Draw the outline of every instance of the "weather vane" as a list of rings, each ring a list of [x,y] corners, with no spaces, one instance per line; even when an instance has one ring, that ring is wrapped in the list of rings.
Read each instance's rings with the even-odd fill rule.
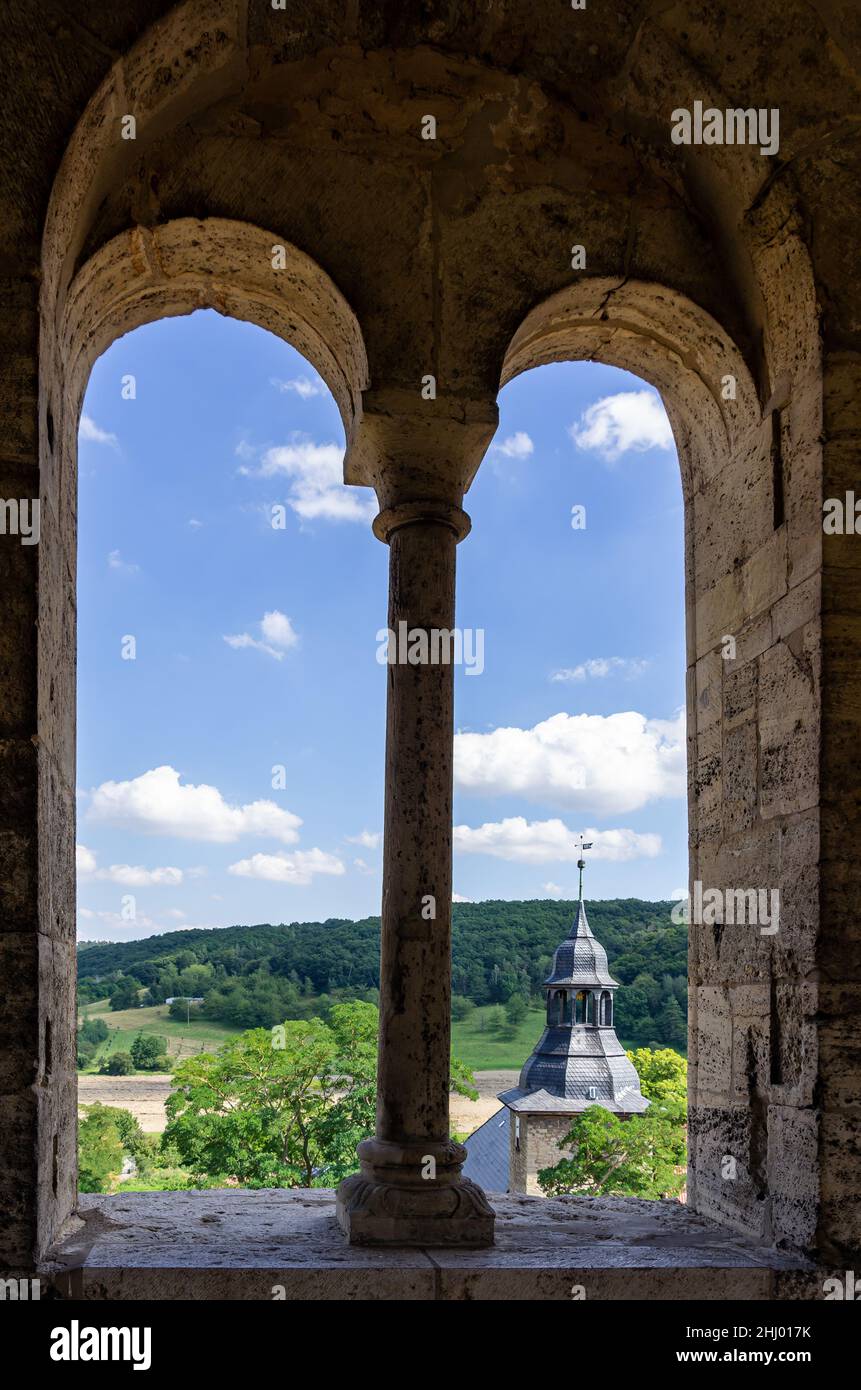
[[[585,866],[585,860],[583,857],[583,852],[592,848],[594,842],[584,842],[582,835],[580,837],[580,856],[577,862],[579,873],[579,901],[582,902],[583,898],[582,885],[583,887],[583,870]]]

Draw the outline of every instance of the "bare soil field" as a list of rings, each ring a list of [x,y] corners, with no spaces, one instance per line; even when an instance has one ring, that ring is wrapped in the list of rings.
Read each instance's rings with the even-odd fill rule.
[[[79,1106],[96,1102],[129,1110],[136,1118],[144,1131],[150,1133],[161,1133],[166,1127],[165,1102],[172,1086],[170,1074],[153,1073],[144,1075],[114,1077],[103,1075],[78,1074],[78,1094]]]
[[[170,1090],[171,1077],[167,1074],[154,1073],[144,1075],[117,1077],[83,1074],[78,1077],[79,1104],[85,1105],[97,1102],[130,1110],[146,1133],[161,1133],[166,1125],[165,1102]],[[455,1094],[451,1096],[450,1105],[451,1128],[459,1134],[470,1134],[501,1107],[495,1093],[515,1085],[519,1074],[517,1070],[475,1072],[476,1085],[480,1095],[476,1103]]]

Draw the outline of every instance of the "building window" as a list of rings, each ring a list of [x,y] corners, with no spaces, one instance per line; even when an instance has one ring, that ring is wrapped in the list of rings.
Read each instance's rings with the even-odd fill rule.
[[[577,1024],[582,1024],[586,1022],[586,1008],[587,992],[582,990],[577,992],[575,1000],[575,1013],[574,1022]]]
[[[608,1027],[612,1025],[612,994],[608,991],[604,991],[601,996],[601,1024]]]
[[[597,1098],[597,1087],[593,1085],[588,1087],[588,1097],[593,1100]]]
[[[514,1122],[514,1139],[516,1152],[520,1152],[520,1117],[515,1115]]]

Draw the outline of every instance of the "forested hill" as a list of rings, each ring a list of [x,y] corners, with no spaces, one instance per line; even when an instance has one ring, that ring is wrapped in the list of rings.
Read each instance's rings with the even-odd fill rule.
[[[160,1003],[171,994],[204,996],[203,1014],[245,1027],[267,1025],[324,1008],[336,997],[372,996],[379,985],[379,917],[357,921],[330,919],[325,922],[185,930],[123,943],[82,943],[77,964],[82,998],[111,995],[114,1007],[128,1007],[143,986],[149,991],[145,1002]],[[644,1041],[683,1041],[686,1007],[687,931],[670,920],[671,903],[627,899],[588,902],[587,909],[592,930],[607,949],[612,975],[626,987],[617,998],[617,1024],[627,1037]],[[537,1001],[554,950],[568,930],[577,904],[542,899],[531,901],[491,901],[453,904],[453,992],[478,1004],[505,1003],[515,992]]]

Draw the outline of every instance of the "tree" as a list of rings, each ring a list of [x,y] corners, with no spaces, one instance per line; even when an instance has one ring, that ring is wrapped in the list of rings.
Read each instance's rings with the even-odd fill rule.
[[[687,1040],[687,1029],[685,1019],[679,1004],[675,996],[671,993],[661,1008],[658,1020],[658,1029],[662,1041],[669,1044],[684,1046]]]
[[[119,1011],[137,1006],[139,984],[135,979],[125,976],[120,976],[115,983],[110,995],[110,1010]]]
[[[109,1192],[112,1182],[122,1169],[123,1147],[115,1115],[108,1107],[96,1103],[90,1106],[83,1107],[85,1115],[78,1128],[79,1164],[78,1186],[82,1192]]]
[[[651,1101],[660,1103],[675,1102],[685,1106],[687,1097],[687,1060],[672,1048],[657,1049],[641,1048],[627,1052],[628,1058],[634,1065],[640,1079],[642,1094]]]
[[[379,1015],[376,1005],[358,1001],[331,1006],[328,1020],[289,1020],[272,1030],[254,1029],[226,1042],[215,1055],[204,1054],[180,1063],[174,1072],[173,1089],[167,1101],[168,1124],[162,1142],[173,1147],[194,1175],[215,1180],[232,1179],[247,1187],[332,1185],[357,1168],[356,1143],[374,1133]],[[450,1083],[453,1090],[477,1100],[472,1075],[462,1063],[452,1058]]]
[[[135,1069],[129,1052],[115,1051],[108,1056],[102,1063],[99,1069],[101,1074],[112,1075],[130,1075]]]
[[[457,994],[453,994],[451,1002],[451,1016],[454,1021],[462,1021],[469,1017],[475,1008],[474,1001],[465,995]]]
[[[335,1037],[327,1025],[318,1020],[285,1022],[276,1040],[270,1030],[254,1029],[224,1043],[216,1055],[202,1054],[179,1064],[174,1074],[174,1088],[167,1100],[168,1123],[164,1137],[177,1148],[184,1163],[198,1174],[235,1178],[242,1186],[311,1186],[324,1157],[320,1129],[334,1090]]]
[[[109,1029],[103,1018],[86,1019],[82,1024],[78,1032],[79,1039],[98,1045],[109,1037]]]
[[[547,1196],[575,1193],[587,1195],[626,1195],[654,1199],[678,1195],[684,1184],[685,1138],[684,1127],[677,1118],[658,1105],[625,1121],[597,1105],[590,1107],[576,1118],[559,1147],[571,1150],[571,1154],[554,1167],[541,1170],[538,1175],[539,1184]]]
[[[138,1033],[133,1042],[130,1051],[131,1059],[135,1067],[144,1070],[156,1071],[166,1069],[168,1065],[168,1060],[166,1054],[166,1042],[164,1038],[157,1036]]]
[[[527,1011],[527,1006],[521,993],[517,992],[511,995],[506,1004],[505,1010],[508,1021],[514,1029],[525,1018]]]
[[[327,1185],[334,1185],[357,1168],[356,1146],[363,1139],[374,1135],[376,1104],[377,1051],[379,1016],[377,1008],[369,1003],[337,1004],[330,1010],[329,1025],[336,1044],[335,1072],[340,1075],[344,1089],[328,1109],[320,1129],[321,1144],[326,1156],[325,1175]]]
[[[685,1183],[686,1137],[686,1059],[671,1049],[652,1050],[643,1048],[627,1053],[638,1072],[643,1095],[652,1102],[647,1112],[624,1120],[596,1105],[579,1115],[558,1146],[571,1154],[555,1166],[539,1171],[538,1183],[546,1194],[581,1193],[592,1195],[628,1195],[650,1198],[677,1196]]]

